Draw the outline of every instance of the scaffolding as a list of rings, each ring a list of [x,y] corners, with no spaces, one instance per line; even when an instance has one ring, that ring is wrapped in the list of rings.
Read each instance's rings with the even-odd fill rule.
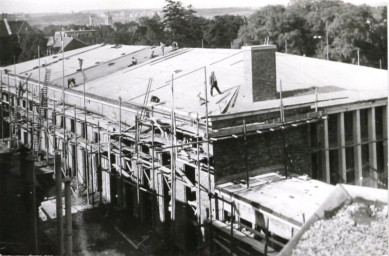
[[[246,145],[247,136],[301,123],[321,117],[324,113],[308,114],[285,118],[281,109],[281,119],[263,124],[247,124],[244,119],[241,126],[233,127],[227,133],[223,131],[212,134],[209,130],[208,103],[207,69],[204,67],[196,71],[204,71],[205,112],[203,117],[189,118],[179,117],[174,107],[174,82],[177,78],[172,75],[171,83],[172,95],[172,107],[170,113],[147,106],[152,81],[150,77],[143,105],[131,110],[135,115],[134,124],[127,124],[122,119],[122,98],[118,99],[118,118],[114,119],[89,111],[86,103],[85,78],[83,82],[84,89],[82,96],[78,97],[84,102],[79,106],[66,103],[66,93],[63,86],[61,104],[47,96],[50,90],[56,88],[49,86],[50,70],[46,69],[44,84],[27,81],[27,107],[21,110],[16,85],[16,81],[23,79],[15,75],[15,86],[11,89],[9,78],[11,74],[7,73],[7,93],[1,86],[2,106],[8,105],[8,109],[1,107],[1,119],[9,122],[11,128],[19,126],[27,129],[27,133],[33,135],[32,146],[36,160],[42,147],[41,138],[44,132],[46,160],[53,156],[59,145],[58,140],[62,140],[62,147],[64,162],[63,172],[65,176],[76,177],[76,186],[79,190],[79,180],[85,185],[87,204],[95,205],[95,192],[100,192],[100,203],[103,198],[104,189],[102,184],[103,174],[120,181],[118,188],[119,204],[122,211],[125,205],[124,198],[124,184],[128,184],[135,189],[138,207],[138,215],[140,215],[141,193],[145,193],[153,198],[156,202],[165,201],[171,202],[170,219],[173,223],[171,233],[174,241],[176,210],[176,184],[177,180],[196,193],[196,201],[186,200],[197,220],[199,251],[208,246],[210,255],[216,255],[213,251],[213,242],[219,244],[217,236],[213,237],[214,222],[213,209],[218,195],[214,193],[212,182],[213,168],[210,163],[210,143],[221,139],[243,137]],[[190,180],[185,171],[175,166],[179,161],[195,169],[197,180]],[[207,226],[210,234],[209,244],[202,245],[201,228]],[[202,215],[203,200],[209,203],[207,216]],[[230,253],[234,252],[233,237],[233,220],[231,220],[231,244]],[[170,154],[170,167],[161,159],[163,155]],[[249,187],[247,152],[245,153],[247,187]],[[195,128],[191,131],[179,128],[183,123]],[[177,131],[185,135],[183,141],[177,142]],[[155,213],[154,209],[153,214],[153,229],[155,230]],[[8,94],[8,101],[4,101],[3,93]],[[33,88],[38,84],[38,96]],[[78,154],[79,149],[84,151],[84,156]],[[81,171],[78,162],[83,158]],[[75,159],[74,163],[68,163],[67,159]],[[66,126],[68,120],[75,125]],[[206,148],[206,152],[201,154],[201,148]],[[11,104],[11,97],[18,100]],[[2,113],[8,112],[8,120]],[[1,85],[3,84],[3,74],[1,74]],[[207,179],[202,179],[203,174],[207,175]],[[106,200],[113,200],[106,195]],[[27,121],[25,127],[22,119]],[[67,164],[72,170],[68,172]],[[233,201],[230,206],[233,212]],[[113,163],[112,157],[117,157]],[[167,187],[167,194],[163,191]],[[268,238],[266,234],[266,247]],[[103,134],[104,140],[100,141]]]

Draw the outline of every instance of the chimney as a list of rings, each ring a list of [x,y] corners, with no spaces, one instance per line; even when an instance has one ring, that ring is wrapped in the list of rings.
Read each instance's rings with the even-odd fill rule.
[[[274,45],[258,45],[254,46],[246,46],[241,48],[244,52],[243,56],[244,70],[244,75],[245,83],[248,87],[251,92],[252,102],[263,101],[277,98],[276,80],[276,56],[275,58],[276,46]]]

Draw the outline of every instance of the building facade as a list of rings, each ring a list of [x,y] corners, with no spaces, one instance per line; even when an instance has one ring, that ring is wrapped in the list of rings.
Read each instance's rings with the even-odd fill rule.
[[[35,151],[38,157],[50,159],[57,149],[63,153],[63,165],[67,175],[74,177],[74,182],[86,187],[89,192],[100,194],[104,203],[110,203],[154,228],[161,235],[171,235],[182,249],[195,248],[209,238],[206,222],[222,233],[222,223],[228,219],[232,228],[234,222],[251,227],[250,242],[258,241],[260,251],[265,239],[258,232],[266,229],[265,221],[245,220],[243,209],[231,217],[232,211],[223,211],[219,208],[227,202],[236,210],[238,204],[247,203],[225,184],[233,184],[249,190],[257,186],[260,175],[275,173],[282,178],[306,176],[331,184],[344,183],[375,187],[387,188],[387,118],[386,71],[278,53],[272,45],[245,47],[239,50],[205,49],[181,49],[173,52],[168,46],[163,55],[160,48],[110,45],[96,45],[64,53],[63,62],[49,57],[3,68],[1,76],[2,114],[4,135]],[[215,72],[222,94],[210,95],[211,87],[209,80],[210,70]],[[288,219],[288,215],[281,212],[277,216],[259,202],[255,209],[264,211],[275,218]],[[274,248],[281,241],[285,242],[280,234],[274,233],[272,237]],[[74,87],[66,86],[66,80],[75,77]],[[302,222],[285,222],[298,229]],[[130,65],[132,57],[138,60],[137,65]],[[23,92],[19,82],[26,84]],[[37,62],[46,64],[35,68]],[[303,204],[296,209],[306,210]],[[79,67],[79,59],[83,59],[83,65]],[[239,226],[235,232],[244,232]],[[26,81],[27,74],[32,76]]]

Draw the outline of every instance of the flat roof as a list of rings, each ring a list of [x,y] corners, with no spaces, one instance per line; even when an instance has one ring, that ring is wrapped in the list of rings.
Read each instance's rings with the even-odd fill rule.
[[[230,182],[218,185],[217,189],[232,195],[235,199],[241,200],[252,205],[257,208],[268,209],[275,213],[302,224],[304,217],[307,221],[314,213],[332,191],[334,186],[317,180],[309,179],[305,176],[299,176],[295,175],[287,178],[277,173],[270,173],[256,176],[250,178],[250,186],[248,189],[245,184]]]
[[[143,103],[148,84],[149,78],[153,79],[151,87],[150,96],[159,97],[159,104],[148,102],[162,108],[170,109],[172,105],[171,81],[174,76],[174,103],[176,110],[195,115],[205,116],[205,79],[209,79],[210,72],[214,70],[222,95],[215,92],[213,96],[208,95],[209,115],[229,114],[255,110],[277,108],[280,104],[279,100],[269,100],[257,102],[251,102],[250,89],[245,85],[244,78],[243,50],[237,49],[182,48],[171,52],[166,49],[163,57],[160,47],[137,46],[93,45],[81,49],[65,52],[65,76],[74,74],[79,68],[78,58],[84,59],[83,68],[89,71],[86,84],[87,92],[100,96],[115,99],[122,97],[123,101],[128,102]],[[306,90],[303,92],[284,98],[284,106],[308,103],[314,103],[316,98],[313,87],[318,87],[318,93],[319,107],[339,105],[368,100],[387,98],[387,71],[373,68],[276,52],[276,59],[277,91],[282,80],[282,91]],[[124,55],[148,48],[142,57],[143,62],[131,67],[123,66],[120,70],[116,69],[102,71],[99,63],[112,61]],[[62,54],[58,54],[41,58],[41,64],[46,63],[52,70],[52,80],[60,79],[62,75]],[[32,72],[32,79],[38,79],[37,59],[16,64],[17,73],[25,76]],[[150,59],[149,54],[154,50],[157,57]],[[13,73],[13,65],[5,67]],[[80,86],[71,89],[82,90]],[[41,82],[45,73],[41,72]]]
[[[134,46],[122,45],[118,46],[112,45],[93,45],[66,52],[64,54],[65,58],[63,70],[62,53],[52,55],[43,57],[40,60],[41,67],[40,71],[41,75],[40,79],[43,83],[45,72],[44,65],[51,70],[51,81],[61,78],[63,74],[66,76],[76,73],[79,68],[79,58],[83,59],[83,68],[84,70],[105,62],[127,55],[134,52],[149,47],[147,46]],[[32,72],[31,79],[38,80],[39,76],[38,59],[16,64],[16,72],[18,75],[27,76]],[[11,66],[6,67],[12,75],[14,72],[14,68],[12,64]]]

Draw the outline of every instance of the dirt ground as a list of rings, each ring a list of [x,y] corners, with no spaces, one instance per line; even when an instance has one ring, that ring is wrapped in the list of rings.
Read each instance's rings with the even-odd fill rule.
[[[73,235],[73,251],[74,255],[132,255],[136,256],[169,255],[184,255],[170,246],[163,238],[159,237],[154,234],[150,225],[145,224],[141,224],[139,220],[132,218],[129,213],[122,213],[121,215],[119,210],[113,208],[109,205],[99,205],[96,203],[95,207],[90,206],[86,207],[86,201],[83,196],[78,198],[73,198],[73,206],[79,210],[72,215]],[[56,239],[57,228],[56,225],[56,220],[49,220],[41,223],[41,227],[46,235],[54,245]],[[138,245],[138,250],[126,239],[129,238],[133,244]],[[54,209],[56,204],[53,204]],[[127,238],[121,235],[124,234]]]

